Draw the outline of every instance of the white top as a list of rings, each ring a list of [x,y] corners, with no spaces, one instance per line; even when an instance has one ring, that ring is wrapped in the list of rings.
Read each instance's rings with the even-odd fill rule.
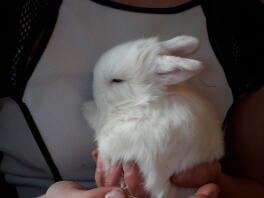
[[[127,11],[108,7],[88,0],[64,0],[60,9],[58,20],[51,38],[45,51],[27,85],[23,99],[30,111],[60,173],[65,180],[74,180],[93,187],[94,173],[94,163],[90,155],[91,150],[95,148],[93,137],[93,132],[87,125],[81,113],[81,107],[84,102],[92,98],[92,74],[93,68],[100,55],[108,49],[120,43],[136,39],[157,36],[163,41],[179,35],[188,35],[198,37],[202,45],[193,57],[202,61],[207,68],[198,76],[191,80],[215,105],[221,121],[232,103],[232,95],[221,67],[210,45],[207,34],[205,18],[201,7],[197,6],[179,13],[171,14],[150,14]],[[52,177],[49,169],[45,161],[25,124],[16,104],[8,99],[3,99],[0,103],[4,104],[0,110],[0,149],[6,153],[1,166],[1,170],[7,173],[7,181],[17,184],[20,196],[30,198],[40,194],[41,190],[24,187],[39,187],[45,190],[52,182]]]

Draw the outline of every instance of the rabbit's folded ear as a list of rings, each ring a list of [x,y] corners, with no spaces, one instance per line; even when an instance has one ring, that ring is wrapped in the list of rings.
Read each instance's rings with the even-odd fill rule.
[[[203,67],[201,62],[196,60],[191,59],[172,56],[166,55],[161,55],[156,58],[155,63],[156,67],[155,71],[159,78],[161,82],[165,85],[176,84],[183,81],[187,80],[201,71]]]
[[[190,36],[186,36],[182,35],[184,36],[178,36],[172,39],[166,41],[160,42],[160,44],[165,54],[167,54],[179,56],[184,56],[189,55],[195,52],[195,51],[199,46],[199,41],[197,38]]]

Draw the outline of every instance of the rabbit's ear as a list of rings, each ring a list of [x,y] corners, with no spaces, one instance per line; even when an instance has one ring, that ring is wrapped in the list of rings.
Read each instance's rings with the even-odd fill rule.
[[[175,84],[187,80],[201,71],[203,67],[201,62],[196,60],[191,59],[172,56],[166,55],[161,55],[159,56],[158,56],[155,62],[156,68],[156,73],[160,79],[160,80],[164,85]]]
[[[182,35],[184,36],[178,36],[172,39],[166,41],[160,42],[160,44],[164,50],[164,53],[167,54],[179,56],[184,56],[192,54],[199,46],[199,41],[197,38],[190,36],[186,36]]]

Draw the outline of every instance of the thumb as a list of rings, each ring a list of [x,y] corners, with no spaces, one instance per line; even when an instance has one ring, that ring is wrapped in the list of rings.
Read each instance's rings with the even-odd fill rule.
[[[115,188],[111,187],[112,188],[106,187],[101,187],[103,188],[98,188],[87,191],[86,190],[85,197],[86,198],[127,198],[127,196],[124,191],[119,188]]]
[[[220,189],[218,185],[212,183],[208,183],[210,184],[207,184],[199,188],[197,192],[196,191],[195,196],[199,197],[200,195],[201,197],[204,196],[208,198],[216,198],[218,197],[220,193]]]
[[[126,198],[125,194],[120,188],[108,187],[97,188],[89,190],[83,186],[77,183],[69,181],[61,181],[52,185],[48,190],[46,194],[40,197],[41,198],[53,198],[57,197],[70,198],[76,197],[81,198],[114,198],[115,195],[115,198]]]

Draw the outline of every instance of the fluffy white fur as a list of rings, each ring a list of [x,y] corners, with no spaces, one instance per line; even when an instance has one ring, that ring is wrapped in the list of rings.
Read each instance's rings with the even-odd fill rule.
[[[84,114],[88,122],[96,131],[96,138],[101,159],[106,164],[119,162],[137,161],[145,181],[145,189],[149,191],[153,198],[185,198],[192,193],[194,189],[178,188],[171,184],[170,179],[172,175],[204,162],[211,162],[220,158],[223,154],[223,140],[219,122],[210,104],[193,90],[186,80],[197,74],[203,67],[200,61],[179,57],[186,56],[196,50],[199,42],[196,38],[188,36],[179,36],[170,40],[161,42],[156,38],[142,39],[122,44],[107,51],[99,60],[95,67],[94,74],[94,101],[87,102],[84,106]],[[169,91],[167,87],[175,84],[174,91]],[[113,79],[124,80],[121,82],[113,82]]]

